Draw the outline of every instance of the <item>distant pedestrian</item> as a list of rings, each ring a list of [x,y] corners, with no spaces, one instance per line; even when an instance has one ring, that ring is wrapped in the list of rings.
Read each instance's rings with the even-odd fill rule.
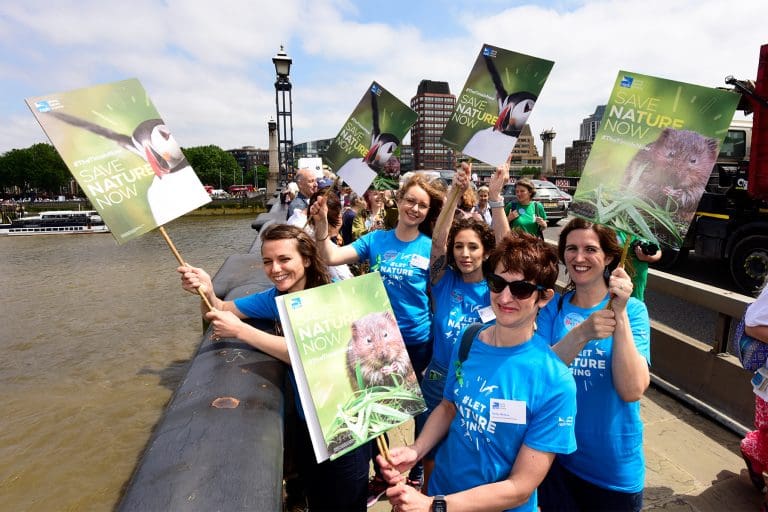
[[[298,192],[296,196],[289,205],[286,217],[286,220],[290,218],[297,209],[303,210],[307,210],[309,206],[309,198],[318,190],[318,185],[316,177],[313,171],[304,167],[297,172],[297,178]]]
[[[747,464],[751,480],[757,489],[765,492],[766,483],[763,476],[768,472],[768,402],[756,393],[755,398],[755,413],[754,422],[755,430],[748,432],[741,442],[741,453]],[[768,343],[768,285],[766,285],[756,300],[747,308],[744,318],[744,334],[759,342]],[[768,511],[768,495],[766,495],[766,501],[763,505],[762,511]],[[765,362],[758,372],[765,371]]]

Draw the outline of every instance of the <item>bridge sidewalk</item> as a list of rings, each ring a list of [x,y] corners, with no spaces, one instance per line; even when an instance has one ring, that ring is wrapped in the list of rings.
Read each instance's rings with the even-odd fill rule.
[[[658,510],[684,512],[758,511],[762,498],[749,481],[739,450],[739,437],[683,405],[671,397],[652,387],[646,393],[641,403],[641,411],[645,424],[646,484],[644,499],[644,510]],[[412,423],[404,428],[391,433],[390,440],[393,446],[412,439]],[[385,502],[379,502],[369,510],[373,512],[390,512],[390,505]]]
[[[762,498],[750,483],[746,473],[746,467],[739,450],[740,437],[686,407],[664,393],[652,388],[646,394],[641,403],[641,412],[645,422],[646,486],[643,509],[650,510],[694,511],[759,511]]]

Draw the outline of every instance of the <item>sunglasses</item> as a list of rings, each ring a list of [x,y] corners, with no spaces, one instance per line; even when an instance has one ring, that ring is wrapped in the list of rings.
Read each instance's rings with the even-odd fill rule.
[[[486,280],[490,289],[495,293],[501,293],[505,287],[508,287],[511,294],[514,297],[521,300],[527,299],[532,295],[534,291],[542,291],[546,289],[542,286],[533,284],[523,280],[514,281],[510,282],[495,274],[486,274]]]

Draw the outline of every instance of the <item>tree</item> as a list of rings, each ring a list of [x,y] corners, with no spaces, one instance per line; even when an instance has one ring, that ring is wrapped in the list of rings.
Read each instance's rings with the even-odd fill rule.
[[[214,145],[183,148],[182,150],[187,160],[195,171],[202,183],[216,186],[216,187],[225,189],[239,179],[242,171],[234,157],[229,153]]]
[[[266,187],[268,178],[269,170],[268,166],[262,165],[256,165],[256,187]]]
[[[33,192],[42,195],[58,195],[71,178],[66,165],[52,145],[44,143],[38,143],[24,149],[13,149],[0,156],[0,187],[4,189],[18,187],[25,196]]]
[[[32,154],[33,168],[33,172],[30,181],[31,186],[39,191],[44,191],[50,195],[57,195],[61,192],[62,188],[68,184],[71,178],[69,170],[61,157],[51,144],[39,143],[30,147],[29,150]]]

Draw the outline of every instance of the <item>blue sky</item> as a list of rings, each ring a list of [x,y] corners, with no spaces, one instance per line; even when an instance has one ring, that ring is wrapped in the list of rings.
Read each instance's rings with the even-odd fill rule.
[[[121,3],[91,0],[5,0],[0,7],[0,152],[47,140],[24,103],[24,98],[135,77],[140,80],[182,146],[214,144],[226,149],[248,145],[267,147],[267,121],[275,115],[274,68],[271,59],[282,43],[293,60],[294,143],[335,136],[373,79],[408,104],[422,78],[448,82],[452,92],[458,95],[483,42],[556,62],[529,121],[535,135],[550,127],[558,133],[552,148],[559,162],[564,160],[563,148],[578,137],[579,123],[606,100],[619,69],[714,87],[724,85],[724,77],[755,78],[759,46],[768,42],[768,1],[748,0],[732,3],[719,0],[633,0],[525,2],[496,0],[451,2],[411,0],[407,1],[298,0],[264,1],[135,0]]]

